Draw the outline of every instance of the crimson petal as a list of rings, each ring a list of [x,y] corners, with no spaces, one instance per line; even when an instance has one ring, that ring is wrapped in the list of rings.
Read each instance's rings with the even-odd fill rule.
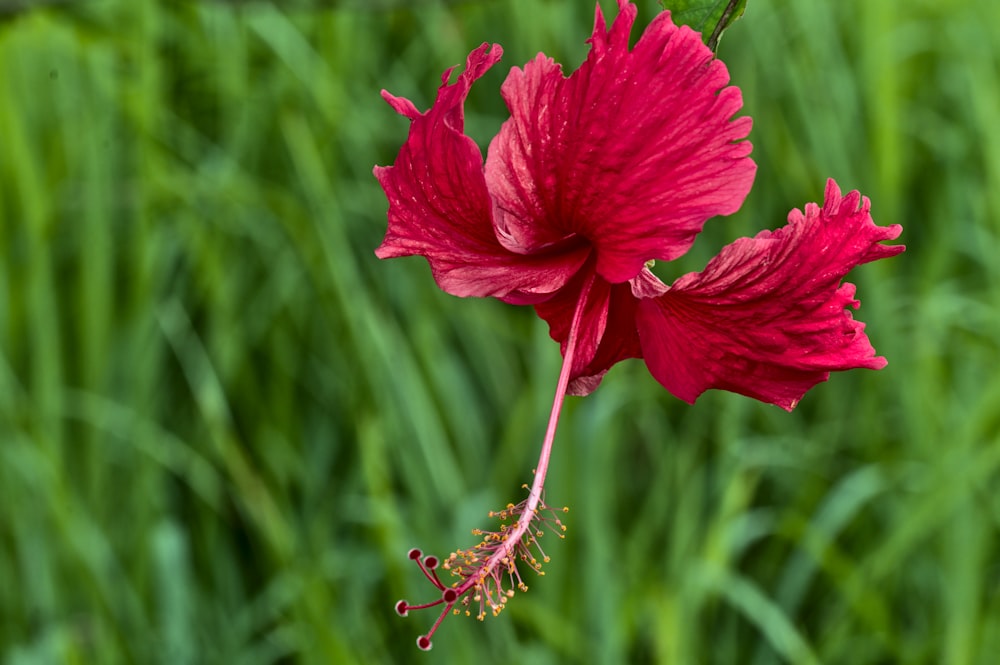
[[[593,275],[593,259],[566,286],[544,302],[535,305],[535,310],[539,317],[549,323],[551,338],[560,343],[560,351],[565,358],[571,324],[581,296],[581,290],[588,281],[593,280],[587,293],[579,328],[570,375],[571,383],[582,376],[585,369],[594,358],[605,334],[609,319],[609,302],[612,285],[598,276]]]
[[[634,278],[648,259],[671,260],[686,252],[708,218],[737,211],[750,188],[756,168],[749,156],[750,117],[733,118],[743,103],[738,88],[728,86],[728,70],[689,28],[675,26],[665,11],[656,17],[630,52],[629,36],[637,8],[624,0],[619,0],[619,15],[609,31],[598,5],[588,59],[568,78],[563,78],[560,66],[541,54],[521,70],[514,67],[501,89],[512,115],[491,143],[486,162],[486,179],[497,204],[495,219],[501,241],[514,252],[531,253],[578,234],[597,248],[597,272],[612,284]]]
[[[595,390],[609,369],[620,361],[631,358],[640,358],[642,354],[635,319],[640,294],[632,295],[636,288],[629,284],[612,284],[596,275],[585,306],[573,362],[567,394],[583,396]],[[536,314],[549,323],[551,337],[561,345],[561,352],[565,353],[572,318],[587,274],[585,270],[547,302],[535,305]],[[646,269],[642,273],[655,283],[660,282]]]
[[[709,387],[740,393],[791,410],[808,389],[829,377],[829,372],[863,367],[879,370],[887,361],[877,356],[861,324],[844,307],[858,307],[854,286],[840,281],[854,266],[901,253],[905,247],[878,244],[900,236],[901,226],[877,227],[870,218],[870,201],[855,191],[842,197],[835,181],[829,180],[822,209],[812,203],[789,214],[787,226],[733,242],[711,260],[704,271],[683,276],[661,295],[640,301],[636,320],[644,358],[653,376],[676,396],[691,403]]]
[[[423,114],[407,99],[395,97],[384,91],[383,96],[396,111],[412,120],[408,138],[392,167],[376,167],[374,171],[389,200],[387,235],[375,253],[380,259],[418,254],[427,258],[436,281],[443,290],[458,296],[498,296],[513,302],[533,302],[564,285],[586,259],[590,249],[582,246],[530,258],[508,251],[498,241],[492,221],[492,203],[484,178],[482,154],[473,140],[464,134],[464,103],[472,84],[501,58],[501,46],[484,44],[470,53],[464,70],[454,83],[448,84],[452,69],[445,71],[434,106]]]
[[[598,387],[605,374],[612,366],[625,359],[642,357],[639,337],[635,324],[635,318],[638,301],[632,293],[628,283],[611,285],[608,300],[608,321],[603,335],[589,362],[579,367],[573,376],[566,393],[573,395],[587,395]]]

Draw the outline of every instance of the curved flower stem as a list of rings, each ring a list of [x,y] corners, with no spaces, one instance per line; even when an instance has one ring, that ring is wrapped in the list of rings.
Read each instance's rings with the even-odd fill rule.
[[[729,25],[733,19],[733,14],[736,10],[740,0],[730,0],[728,4],[706,43],[706,45],[713,53],[717,52],[719,41],[723,32]],[[736,18],[740,17],[737,14]]]

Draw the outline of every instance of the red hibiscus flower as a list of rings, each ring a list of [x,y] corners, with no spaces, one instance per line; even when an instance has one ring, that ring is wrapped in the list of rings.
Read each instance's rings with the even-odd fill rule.
[[[514,304],[533,304],[564,349],[575,306],[585,300],[569,393],[589,394],[612,365],[626,358],[644,358],[652,374],[675,395],[691,403],[707,388],[723,388],[791,409],[806,391],[834,370],[885,366],[844,305],[858,305],[841,279],[854,265],[903,252],[903,247],[877,244],[900,235],[900,226],[875,227],[857,192],[842,197],[834,182],[828,183],[823,209],[808,205],[805,214],[793,212],[786,227],[727,245],[701,274],[685,276],[667,288],[644,266],[651,260],[669,261],[685,253],[708,218],[736,212],[751,187],[755,171],[749,142],[750,118],[733,118],[742,105],[740,91],[728,84],[727,70],[688,28],[676,28],[665,11],[652,22],[632,50],[627,47],[636,7],[620,0],[620,15],[608,31],[598,6],[589,58],[567,79],[558,64],[541,54],[522,69],[513,67],[501,91],[512,114],[490,144],[485,163],[477,144],[463,133],[463,104],[472,84],[501,58],[501,47],[484,45],[470,53],[465,69],[453,84],[448,69],[433,107],[421,114],[410,101],[382,93],[394,109],[412,120],[409,137],[393,166],[375,168],[390,203],[388,232],[376,255],[385,258],[416,254],[425,256],[441,289],[458,296],[493,296]]]
[[[399,611],[445,603],[445,612],[467,591],[495,578],[495,595],[503,595],[496,573],[517,557],[532,561],[524,535],[542,504],[541,489],[563,395],[591,393],[614,364],[626,358],[643,358],[653,376],[673,394],[690,403],[710,387],[733,391],[792,410],[803,394],[833,371],[886,365],[846,307],[858,307],[853,286],[840,281],[855,266],[902,252],[904,247],[879,244],[900,234],[901,226],[878,227],[871,220],[868,201],[855,191],[843,196],[833,180],[827,183],[823,207],[812,204],[790,213],[787,226],[728,244],[704,269],[665,285],[648,268],[653,261],[671,261],[687,251],[708,219],[738,211],[752,184],[756,167],[750,156],[750,117],[735,117],[743,102],[725,67],[689,28],[674,26],[667,11],[655,18],[632,49],[628,43],[637,8],[625,0],[619,0],[619,15],[609,30],[598,5],[588,59],[567,78],[558,64],[541,54],[522,68],[512,68],[501,90],[511,115],[489,145],[485,163],[478,145],[464,133],[464,102],[473,83],[501,58],[501,46],[484,44],[470,53],[464,70],[453,83],[447,70],[433,106],[422,114],[409,100],[382,93],[392,107],[411,120],[410,133],[393,166],[374,169],[389,201],[387,234],[376,253],[379,258],[424,255],[440,288],[456,296],[493,296],[511,304],[532,305],[560,344],[565,361],[533,487],[526,503],[508,507],[518,526],[483,544],[492,560],[462,552],[461,586],[444,587],[434,572],[438,559],[411,552],[443,599],[418,607],[400,600]],[[429,649],[430,633],[417,642]]]

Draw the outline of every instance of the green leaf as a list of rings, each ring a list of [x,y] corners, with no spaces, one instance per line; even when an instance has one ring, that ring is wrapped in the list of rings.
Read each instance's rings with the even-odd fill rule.
[[[747,0],[660,0],[660,5],[671,12],[672,19],[676,25],[686,25],[700,33],[707,46],[715,53],[722,33],[726,29],[745,12]]]

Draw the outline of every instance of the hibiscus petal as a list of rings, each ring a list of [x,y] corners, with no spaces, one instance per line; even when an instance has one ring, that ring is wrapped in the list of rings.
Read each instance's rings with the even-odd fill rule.
[[[581,296],[581,290],[588,280],[592,282],[587,294],[574,352],[573,364],[570,371],[570,381],[581,376],[581,373],[594,357],[604,334],[608,321],[609,301],[611,286],[608,282],[593,274],[591,261],[578,275],[552,297],[544,302],[535,305],[535,310],[539,317],[549,323],[551,338],[560,343],[561,352],[565,358],[571,325]]]
[[[887,361],[877,356],[861,324],[844,307],[858,307],[854,286],[840,281],[855,266],[903,252],[904,246],[878,244],[900,236],[901,226],[876,227],[869,214],[870,202],[855,191],[843,196],[833,180],[829,180],[822,209],[812,203],[790,213],[787,226],[733,242],[711,260],[704,271],[683,276],[661,295],[640,301],[637,322],[643,355],[653,376],[676,396],[691,403],[709,387],[740,393],[791,410],[808,389],[829,377],[829,372],[863,367],[879,370]]]
[[[586,395],[596,389],[609,369],[620,361],[631,358],[642,358],[642,353],[638,333],[634,324],[638,302],[627,283],[611,285],[608,301],[608,322],[592,359],[585,365],[578,368],[568,387],[568,394],[582,396]]]
[[[621,360],[641,357],[641,349],[635,323],[638,300],[628,284],[611,284],[597,275],[588,295],[576,348],[567,393],[573,395],[585,396],[597,388],[606,372]],[[585,270],[551,299],[535,306],[536,314],[549,323],[551,338],[560,343],[561,351],[565,355],[570,327],[586,274]]]
[[[448,84],[452,69],[445,71],[435,104],[422,115],[410,101],[383,92],[383,97],[398,112],[412,120],[409,135],[392,167],[376,167],[374,171],[389,200],[387,233],[376,254],[380,259],[418,254],[427,258],[436,281],[443,290],[458,296],[497,296],[516,302],[533,302],[564,285],[586,259],[590,249],[579,243],[561,252],[529,257],[510,252],[499,243],[492,223],[492,201],[486,188],[481,151],[473,140],[464,134],[464,103],[472,84],[501,58],[501,46],[484,44],[470,53],[465,69],[454,83]]]
[[[689,28],[676,28],[665,11],[653,20],[631,52],[627,46],[637,7],[623,0],[619,0],[620,13],[609,31],[598,5],[588,59],[567,79],[558,65],[541,54],[522,69],[513,68],[501,90],[512,114],[490,146],[486,163],[487,184],[496,201],[495,220],[502,243],[515,252],[531,253],[575,234],[586,238],[597,250],[599,274],[614,284],[635,278],[648,259],[671,260],[686,252],[708,218],[736,212],[749,190],[756,168],[749,156],[750,118],[732,119],[742,105],[740,90],[728,86],[728,71]]]

